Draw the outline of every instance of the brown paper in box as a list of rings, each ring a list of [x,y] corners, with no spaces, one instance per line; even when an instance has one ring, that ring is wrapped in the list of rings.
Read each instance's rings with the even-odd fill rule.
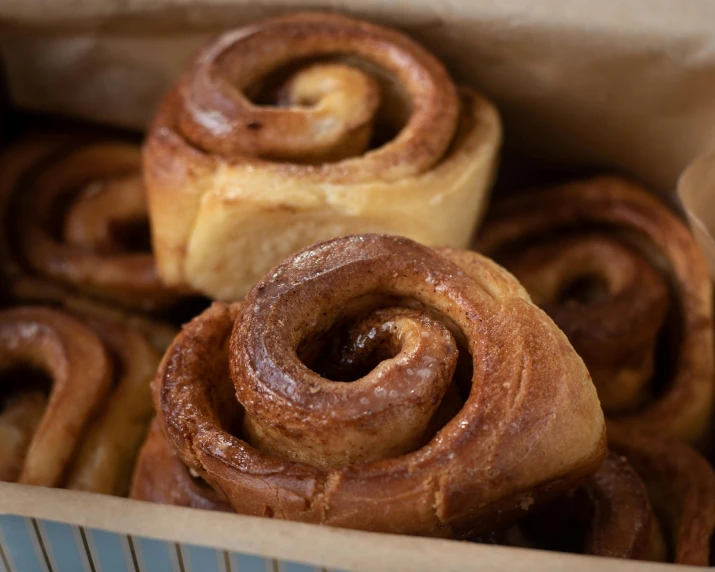
[[[303,7],[340,9],[405,29],[446,61],[456,76],[481,89],[497,103],[504,117],[509,150],[545,161],[612,168],[631,173],[661,191],[672,192],[681,173],[696,157],[715,146],[715,3],[708,0],[602,0],[486,1],[454,0],[450,2],[367,0],[359,2],[335,1],[99,0],[6,0],[0,4],[0,43],[15,103],[27,109],[52,112],[129,127],[143,128],[164,89],[174,80],[188,56],[218,30],[281,11]],[[462,570],[479,566],[480,570],[676,570],[680,568],[454,542],[379,535],[178,508],[0,483],[0,511],[68,522],[180,542],[184,541],[351,570]],[[707,156],[695,163],[680,180],[680,194],[715,275],[715,243],[707,229],[715,229],[715,156]]]
[[[447,62],[455,75],[477,86],[495,101],[505,117],[506,140],[513,149],[542,158],[618,168],[631,173],[665,191],[672,190],[679,174],[694,157],[715,144],[715,4],[707,0],[605,0],[598,2],[586,0],[475,2],[468,0],[446,2],[382,0],[341,1],[155,0],[6,0],[0,4],[0,17],[7,23],[0,42],[15,101],[24,106],[133,127],[144,127],[160,96],[192,52],[218,30],[269,14],[303,7],[340,9],[404,28]]]
[[[684,207],[694,234],[706,257],[711,278],[715,279],[715,240],[713,236],[715,232],[715,151],[704,154],[691,163],[679,179],[677,187],[677,193]]]

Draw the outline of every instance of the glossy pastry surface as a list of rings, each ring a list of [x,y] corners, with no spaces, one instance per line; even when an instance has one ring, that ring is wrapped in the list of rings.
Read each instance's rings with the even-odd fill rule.
[[[186,326],[164,358],[155,380],[154,397],[163,431],[183,462],[225,495],[237,512],[379,531],[440,536],[470,536],[510,520],[596,470],[604,456],[605,440],[603,418],[594,388],[584,366],[563,335],[532,303],[514,278],[486,258],[464,251],[428,249],[402,237],[361,235],[324,242],[291,257],[258,282],[241,304],[216,304]]]

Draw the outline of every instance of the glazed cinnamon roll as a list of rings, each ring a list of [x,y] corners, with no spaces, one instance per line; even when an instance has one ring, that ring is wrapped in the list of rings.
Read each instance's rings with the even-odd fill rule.
[[[122,142],[90,143],[80,135],[51,133],[28,136],[0,159],[0,208],[3,223],[2,270],[8,298],[25,300],[60,300],[78,293],[133,309],[153,311],[175,305],[180,295],[175,289],[165,287],[158,277],[148,241],[149,235],[144,189],[140,176],[141,156],[138,146]]]
[[[130,497],[139,500],[196,508],[229,512],[233,510],[221,493],[217,492],[194,472],[180,461],[162,433],[158,422],[154,421],[136,462],[131,490]]]
[[[711,421],[714,385],[711,286],[704,258],[685,223],[660,200],[636,184],[614,177],[602,177],[519,194],[494,208],[479,235],[476,248],[508,268],[565,333],[590,370],[605,412],[617,424],[671,435],[696,444],[704,441]]]
[[[39,307],[21,307],[0,312],[0,476],[2,480],[53,487],[62,487],[119,495],[127,495],[134,461],[152,414],[149,384],[159,360],[159,354],[142,335],[87,316],[80,318],[57,310]]]
[[[429,245],[466,247],[482,211],[501,138],[500,118],[490,103],[470,89],[455,87],[447,71],[432,55],[398,31],[339,15],[322,13],[302,13],[267,20],[225,33],[199,53],[161,104],[144,148],[145,178],[149,196],[153,241],[161,276],[171,285],[189,285],[211,297],[228,301],[240,299],[271,266],[303,247],[324,239],[359,232],[382,232],[403,235]]]
[[[678,440],[618,427],[609,428],[609,445],[613,450],[600,470],[573,493],[559,499],[540,514],[530,516],[517,528],[510,530],[507,538],[510,544],[572,551],[595,555],[645,560],[667,561],[685,565],[707,566],[709,562],[710,544],[715,524],[715,475],[705,459],[693,449]]]
[[[534,305],[513,277],[484,257],[468,251],[429,249],[405,238],[376,235],[359,235],[319,243],[289,258],[259,281],[240,304],[217,303],[186,325],[164,357],[154,382],[154,401],[163,432],[182,461],[224,496],[236,512],[375,531],[466,538],[512,521],[545,499],[566,490],[599,467],[605,453],[604,421],[595,390],[581,359],[553,323]]]

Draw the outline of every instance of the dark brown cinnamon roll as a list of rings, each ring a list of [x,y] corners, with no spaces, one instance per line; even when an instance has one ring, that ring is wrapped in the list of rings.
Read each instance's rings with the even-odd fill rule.
[[[516,527],[507,531],[503,538],[506,544],[626,559],[664,561],[666,554],[658,521],[653,512],[643,480],[625,458],[611,452],[600,469],[579,487],[558,499],[543,511],[525,519]]]
[[[140,310],[153,311],[171,307],[180,299],[180,292],[163,285],[157,275],[149,243],[149,232],[143,183],[140,178],[141,155],[137,146],[122,142],[90,143],[82,134],[32,134],[7,151],[0,159],[0,213],[4,225],[0,258],[7,296],[11,299],[30,300],[57,300],[81,293],[109,303]]]
[[[629,559],[663,561],[686,565],[705,566],[709,563],[711,541],[715,527],[715,475],[705,459],[695,450],[676,439],[645,433],[635,429],[609,425],[609,445],[613,451],[599,471],[573,492],[560,498],[541,513],[529,517],[505,535],[505,543]]]
[[[711,423],[714,390],[712,296],[705,260],[686,224],[661,201],[636,184],[614,177],[603,177],[522,193],[495,206],[478,236],[477,249],[504,265],[522,282],[536,304],[542,307],[566,334],[591,372],[605,411],[615,424],[671,435],[693,443],[703,443]]]

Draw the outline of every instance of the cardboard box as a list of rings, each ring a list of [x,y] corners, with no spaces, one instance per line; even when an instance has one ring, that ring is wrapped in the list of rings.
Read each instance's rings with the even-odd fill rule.
[[[507,157],[529,157],[548,165],[574,165],[623,171],[642,180],[659,192],[672,193],[682,172],[693,162],[681,182],[681,195],[715,275],[715,246],[708,228],[715,227],[715,155],[699,157],[715,146],[715,4],[706,0],[605,0],[598,3],[583,0],[450,2],[369,0],[358,2],[317,0],[308,5],[342,10],[403,28],[440,56],[458,79],[469,82],[491,97],[504,115]],[[639,571],[683,568],[459,542],[385,535],[149,504],[118,498],[0,483],[0,571],[66,570],[227,571],[380,570]],[[7,68],[12,98],[20,107],[142,129],[162,91],[172,82],[190,53],[218,30],[306,4],[299,1],[197,0],[4,0],[0,5],[0,46]]]

